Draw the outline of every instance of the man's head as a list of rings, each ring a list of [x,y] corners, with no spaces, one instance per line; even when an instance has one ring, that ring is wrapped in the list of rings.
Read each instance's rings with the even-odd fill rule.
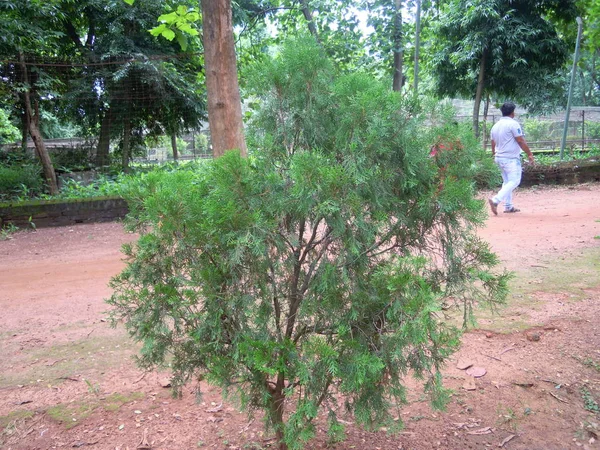
[[[500,107],[503,116],[511,116],[514,112],[516,105],[512,102],[506,102]]]

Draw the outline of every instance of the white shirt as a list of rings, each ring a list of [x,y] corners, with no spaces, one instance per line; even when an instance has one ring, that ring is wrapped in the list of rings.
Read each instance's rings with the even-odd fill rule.
[[[505,158],[520,158],[521,149],[516,139],[517,137],[524,136],[524,134],[520,124],[512,118],[504,115],[491,129],[491,137],[495,144],[495,156]]]

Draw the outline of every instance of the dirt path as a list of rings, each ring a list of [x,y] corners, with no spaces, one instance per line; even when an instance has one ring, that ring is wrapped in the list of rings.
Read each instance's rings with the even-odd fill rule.
[[[499,255],[503,266],[516,273],[509,305],[496,315],[480,312],[479,329],[465,334],[462,348],[451,360],[445,372],[446,385],[454,391],[446,413],[434,412],[416,392],[399,414],[405,424],[404,432],[390,437],[384,432],[368,433],[353,425],[347,417],[348,440],[333,447],[340,449],[478,449],[490,447],[513,449],[544,449],[599,448],[600,358],[600,330],[598,326],[600,291],[600,185],[521,190],[514,201],[523,212],[490,217],[481,235]],[[201,385],[204,396],[198,404],[191,386],[182,399],[172,399],[165,387],[166,373],[142,374],[129,359],[137,351],[122,329],[109,329],[103,314],[107,307],[103,300],[111,294],[107,282],[123,268],[120,246],[136,237],[125,233],[118,222],[20,232],[0,244],[0,449],[49,449],[54,448],[141,449],[145,430],[152,449],[188,449],[197,448],[262,449],[274,444],[264,432],[260,418],[250,421],[209,387]],[[475,379],[455,367],[460,360],[486,369],[486,375]],[[317,440],[311,446],[316,449],[326,448],[326,437],[320,426]]]

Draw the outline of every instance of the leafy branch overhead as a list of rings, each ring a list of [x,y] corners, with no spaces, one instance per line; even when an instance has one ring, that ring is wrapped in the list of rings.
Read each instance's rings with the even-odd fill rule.
[[[161,24],[149,30],[153,36],[161,36],[170,41],[176,38],[183,51],[187,50],[188,44],[188,36],[199,36],[199,31],[194,27],[194,23],[199,21],[200,15],[196,9],[180,5],[175,11],[159,16],[157,21]]]

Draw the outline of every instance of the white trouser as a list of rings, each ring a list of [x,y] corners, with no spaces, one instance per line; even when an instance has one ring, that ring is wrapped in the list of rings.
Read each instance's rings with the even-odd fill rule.
[[[511,210],[514,206],[512,202],[512,191],[520,185],[522,172],[521,162],[519,158],[512,158],[496,157],[495,160],[501,171],[503,182],[502,188],[500,190],[493,198],[494,203],[498,204],[504,201],[505,210]]]

